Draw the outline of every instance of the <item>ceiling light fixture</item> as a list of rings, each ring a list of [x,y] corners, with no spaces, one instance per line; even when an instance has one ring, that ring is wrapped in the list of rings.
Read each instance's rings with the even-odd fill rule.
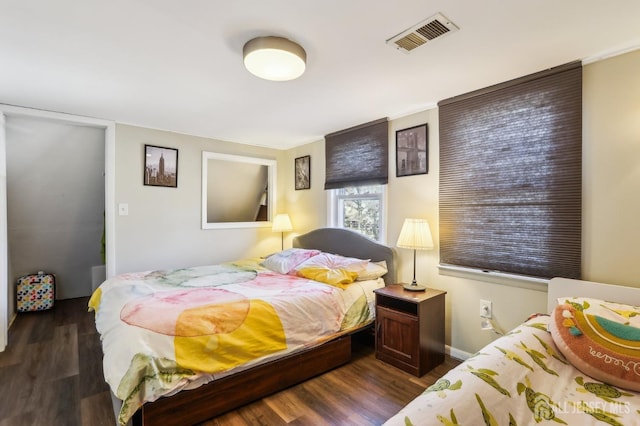
[[[244,63],[247,70],[258,77],[268,80],[275,81],[286,81],[295,79],[299,77],[304,73],[306,66],[306,52],[301,46],[290,40],[280,37],[270,36],[253,38],[245,44],[243,49]]]

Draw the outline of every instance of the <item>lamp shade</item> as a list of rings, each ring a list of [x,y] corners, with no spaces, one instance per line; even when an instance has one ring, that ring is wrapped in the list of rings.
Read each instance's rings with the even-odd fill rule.
[[[293,228],[288,214],[278,214],[275,218],[272,225],[272,232],[284,232],[291,231]]]
[[[260,78],[273,81],[286,81],[295,79],[301,76],[304,72],[306,68],[306,52],[301,46],[290,40],[281,37],[267,36],[252,39],[245,44],[243,50],[244,64],[248,71]]]
[[[407,218],[404,222],[399,236],[397,242],[397,246],[400,248],[419,250],[429,250],[434,248],[434,245],[428,221],[424,219],[419,219]]]

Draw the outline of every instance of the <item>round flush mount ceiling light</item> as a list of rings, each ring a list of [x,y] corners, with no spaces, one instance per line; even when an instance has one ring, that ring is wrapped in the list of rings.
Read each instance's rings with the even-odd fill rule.
[[[301,46],[294,42],[281,37],[270,36],[253,38],[245,44],[243,49],[244,63],[247,70],[258,77],[268,80],[275,81],[286,81],[295,79],[299,77],[304,73],[306,66],[306,52]]]

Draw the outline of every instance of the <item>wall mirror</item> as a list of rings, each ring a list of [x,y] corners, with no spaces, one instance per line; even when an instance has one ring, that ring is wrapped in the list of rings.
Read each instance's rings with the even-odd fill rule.
[[[262,158],[216,153],[203,151],[202,156],[202,229],[236,228],[249,227],[269,227],[275,211],[276,161]]]

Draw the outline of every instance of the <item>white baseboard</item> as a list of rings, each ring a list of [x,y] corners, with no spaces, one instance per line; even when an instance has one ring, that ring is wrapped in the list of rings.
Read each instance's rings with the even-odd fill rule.
[[[453,358],[463,361],[471,357],[473,354],[448,346],[450,345],[445,345],[445,353],[446,353]]]

